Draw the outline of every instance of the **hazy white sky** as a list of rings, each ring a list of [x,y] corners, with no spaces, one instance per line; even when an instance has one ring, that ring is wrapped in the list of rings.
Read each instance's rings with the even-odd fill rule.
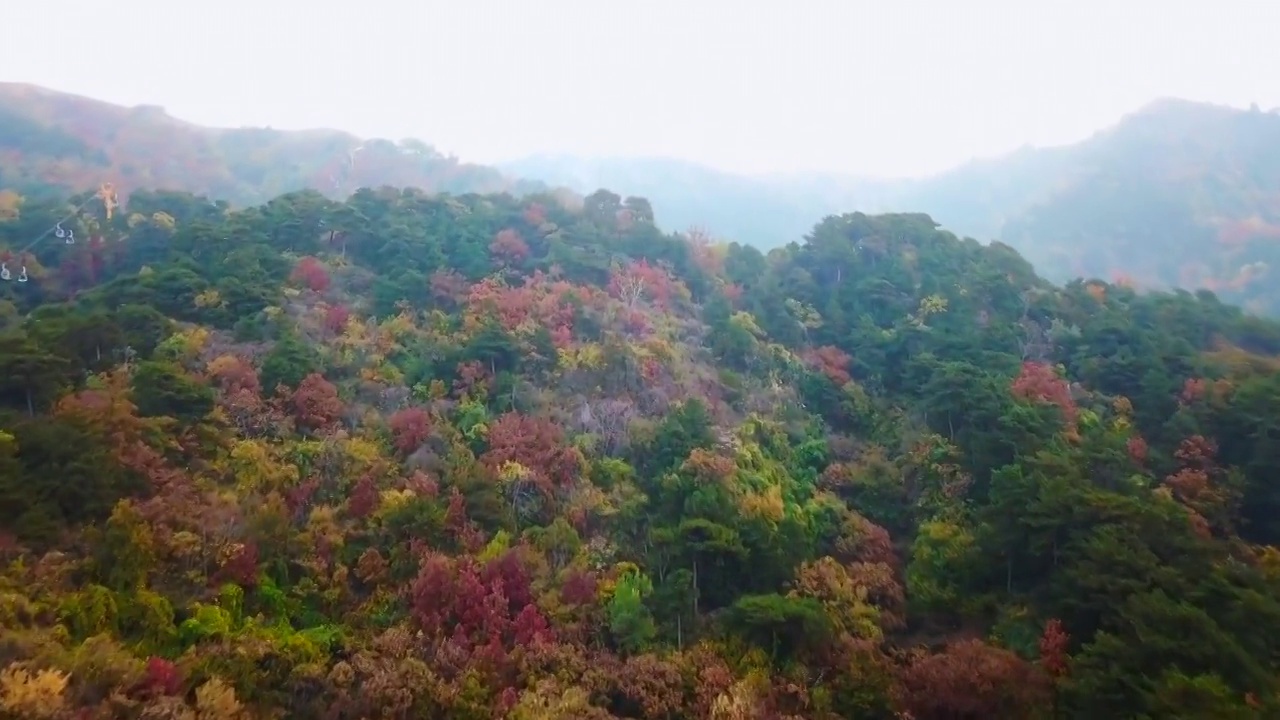
[[[744,172],[815,169],[874,175],[910,175],[938,171],[973,157],[997,154],[1023,145],[1077,141],[1160,95],[1268,109],[1280,105],[1280,0],[878,0],[648,0],[626,4],[604,0],[217,0],[8,0],[3,15],[0,80],[26,81],[124,104],[161,104],[173,115],[206,125],[340,128],[364,136],[417,137],[468,160],[488,162],[540,152],[598,155],[665,154]]]

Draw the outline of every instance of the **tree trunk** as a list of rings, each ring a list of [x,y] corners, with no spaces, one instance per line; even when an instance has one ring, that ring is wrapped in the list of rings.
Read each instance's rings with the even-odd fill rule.
[[[695,619],[698,615],[698,602],[699,598],[698,579],[698,564],[695,556],[693,561],[693,565],[692,569],[693,573],[693,609]]]

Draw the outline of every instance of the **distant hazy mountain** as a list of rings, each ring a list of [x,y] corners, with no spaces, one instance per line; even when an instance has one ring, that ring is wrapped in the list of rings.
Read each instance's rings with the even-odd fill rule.
[[[592,159],[567,156],[539,155],[497,165],[509,175],[537,179],[585,193],[602,187],[626,195],[646,196],[654,207],[657,222],[667,230],[683,230],[696,226],[710,231],[714,236],[766,248],[779,246],[801,238],[821,217],[854,208],[879,208],[887,197],[892,184],[833,175],[803,174],[751,177],[732,174],[687,161],[663,158],[612,158]]]
[[[122,192],[143,188],[189,191],[238,203],[259,203],[286,192],[310,187],[340,197],[363,185],[411,186],[454,193],[534,190],[541,186],[517,183],[490,167],[461,163],[418,141],[365,140],[337,130],[283,131],[264,128],[227,129],[203,127],[171,117],[156,106],[127,107],[26,84],[0,82],[0,187],[23,189],[44,184],[80,190],[110,181]]]
[[[508,173],[541,179],[585,192],[601,187],[650,198],[660,223],[674,230],[699,224],[717,236],[767,248],[803,238],[817,216],[848,211],[923,211],[952,231],[985,241],[997,238],[1015,247],[1046,276],[1061,281],[1081,276],[1131,280],[1143,286],[1209,289],[1258,311],[1280,313],[1280,114],[1167,99],[1154,102],[1081,143],[1053,148],[1025,148],[1005,157],[971,162],[935,177],[903,182],[811,174],[751,178],[666,159],[602,160],[541,156],[501,165]]]
[[[1123,119],[1119,124],[1077,145],[1042,154],[1042,166],[1024,177],[1025,190],[1003,206],[1003,222],[993,223],[1001,239],[1017,248],[1049,277],[1127,275],[1142,284],[1212,289],[1227,299],[1272,312],[1280,310],[1280,172],[1280,114],[1240,110],[1174,100],[1161,100]],[[964,177],[960,185],[1017,185],[1014,168],[997,166]],[[973,198],[956,192],[961,202],[977,207]],[[922,195],[915,200],[926,203],[931,199]]]
[[[814,225],[814,219],[855,209],[866,212],[924,210],[952,231],[986,240],[998,237],[1009,208],[1021,206],[1048,192],[1038,186],[1052,183],[1069,152],[1068,148],[1039,149],[1028,148],[998,159],[973,161],[941,176],[920,180],[866,178],[829,173],[799,172],[752,176],[733,174],[686,161],[662,158],[586,158],[562,155],[538,155],[497,165],[509,175],[538,179],[585,193],[603,187],[625,195],[646,196],[654,205],[658,222],[672,231],[698,225],[718,237],[768,249],[801,239]]]

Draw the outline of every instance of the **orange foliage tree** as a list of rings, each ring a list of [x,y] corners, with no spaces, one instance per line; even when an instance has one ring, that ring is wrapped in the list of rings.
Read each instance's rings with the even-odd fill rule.
[[[1072,397],[1068,382],[1059,376],[1053,366],[1047,363],[1030,361],[1024,361],[1020,372],[1011,385],[1011,390],[1016,397],[1038,403],[1050,404],[1059,408],[1068,426],[1073,429],[1078,415],[1078,409]]]
[[[853,358],[838,348],[831,346],[823,346],[815,348],[807,349],[801,358],[812,367],[825,375],[838,386],[843,386],[853,380],[848,370]]]

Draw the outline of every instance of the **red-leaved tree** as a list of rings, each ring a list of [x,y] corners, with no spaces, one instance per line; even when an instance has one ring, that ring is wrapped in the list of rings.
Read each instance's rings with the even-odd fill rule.
[[[353,518],[362,519],[371,515],[377,506],[379,498],[377,487],[372,477],[366,473],[355,484],[347,501],[347,511]]]
[[[526,207],[523,213],[523,217],[526,222],[535,227],[538,227],[547,221],[546,212],[545,208],[541,203],[533,202]]]
[[[1052,698],[1049,678],[1040,669],[1009,651],[986,644],[978,640],[965,640],[950,645],[941,652],[919,656],[902,670],[899,676],[901,703],[915,720],[952,720],[956,718],[1030,718],[1035,711],[1047,707]]]
[[[1129,456],[1135,464],[1142,465],[1148,457],[1149,449],[1147,442],[1140,435],[1135,435],[1126,440],[1126,449]]]
[[[229,551],[227,556],[211,579],[216,585],[225,582],[233,582],[247,589],[256,587],[258,571],[259,555],[257,545],[251,541],[237,545]]]
[[[1040,661],[1041,667],[1052,677],[1057,678],[1066,674],[1068,667],[1068,660],[1067,649],[1069,645],[1070,637],[1063,628],[1061,621],[1055,618],[1047,622],[1039,641]]]
[[[532,479],[537,487],[548,495],[557,487],[565,487],[575,482],[583,467],[583,457],[577,449],[565,444],[563,430],[549,419],[523,415],[517,412],[509,412],[497,418],[491,425],[488,433],[489,450],[480,457],[480,461],[497,472],[508,462],[517,462],[532,472]]]
[[[404,455],[408,455],[414,452],[426,441],[432,431],[430,415],[424,408],[414,406],[402,409],[391,415],[388,421],[395,449]]]
[[[518,232],[509,228],[498,232],[489,246],[490,253],[499,266],[506,267],[517,265],[529,257],[530,249]]]
[[[307,256],[300,259],[294,268],[290,276],[290,281],[304,286],[313,291],[320,292],[327,290],[331,282],[329,274],[321,261],[311,256]]]
[[[326,307],[324,316],[323,325],[326,331],[335,335],[343,332],[351,315],[349,310],[345,305],[337,304]]]
[[[305,377],[289,398],[289,405],[299,428],[314,431],[324,428],[337,421],[341,416],[344,406],[338,395],[337,388],[318,373],[313,373]]]
[[[555,635],[545,617],[533,602],[528,573],[520,565],[514,549],[482,566],[474,557],[453,558],[437,553],[428,553],[410,590],[411,617],[428,642],[436,645],[438,663],[460,669],[470,666],[479,666],[491,671],[503,672],[512,670],[515,659],[511,654],[515,647],[554,642]]]
[[[181,693],[183,684],[182,674],[173,662],[163,658],[152,656],[148,660],[145,666],[144,675],[139,688],[144,694],[152,696],[159,695],[177,695]]]
[[[467,296],[471,285],[464,276],[457,272],[451,270],[436,270],[428,279],[429,289],[434,300],[452,304],[463,301]]]

